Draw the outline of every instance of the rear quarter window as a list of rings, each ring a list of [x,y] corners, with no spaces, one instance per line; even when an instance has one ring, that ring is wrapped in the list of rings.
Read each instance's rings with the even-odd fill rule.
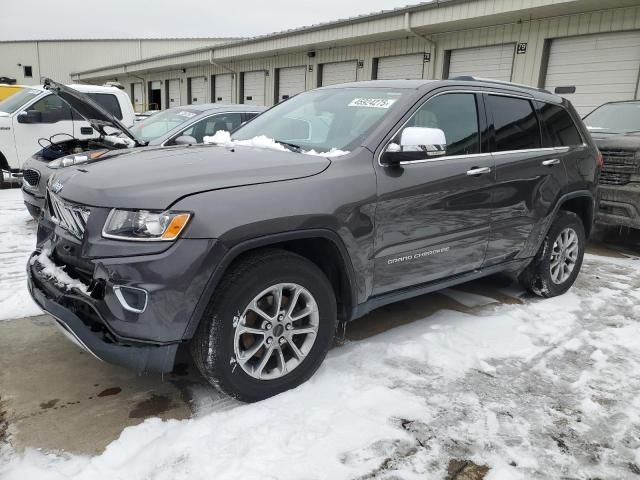
[[[103,108],[113,115],[119,120],[123,120],[123,115],[120,106],[119,102],[116,96],[112,94],[94,93],[88,93],[88,96],[97,103]]]
[[[492,114],[495,134],[495,141],[494,152],[541,148],[541,137],[539,124],[532,103],[529,99],[489,94],[487,98],[488,107]]]
[[[563,107],[552,104],[539,102],[539,107],[540,115],[543,122],[545,132],[544,147],[564,147],[577,146],[583,144],[581,136],[573,120],[569,114]]]

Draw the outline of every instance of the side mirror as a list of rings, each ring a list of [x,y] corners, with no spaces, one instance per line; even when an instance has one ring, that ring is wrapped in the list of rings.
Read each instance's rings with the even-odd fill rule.
[[[386,165],[397,165],[402,162],[409,161],[422,160],[430,157],[434,157],[446,155],[446,138],[445,134],[441,129],[422,127],[407,127],[402,132],[399,144],[395,143],[389,144],[383,155],[383,163]]]
[[[18,123],[27,124],[34,124],[42,122],[42,112],[35,110],[22,111],[22,112],[18,114],[17,119]]]
[[[176,138],[173,143],[176,145],[193,145],[198,143],[196,139],[196,138],[193,137],[188,135],[183,135]]]

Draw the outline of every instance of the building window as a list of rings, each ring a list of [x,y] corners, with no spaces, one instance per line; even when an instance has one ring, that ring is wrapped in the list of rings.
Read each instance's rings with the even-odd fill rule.
[[[32,66],[24,66],[23,69],[24,73],[24,77],[29,78],[33,77],[32,72]]]

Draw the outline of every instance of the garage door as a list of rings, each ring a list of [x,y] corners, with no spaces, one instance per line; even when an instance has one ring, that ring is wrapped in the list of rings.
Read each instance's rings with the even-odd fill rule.
[[[202,104],[206,103],[205,77],[193,77],[189,79],[190,85],[190,93],[189,104]]]
[[[181,105],[180,90],[180,79],[173,79],[171,80],[167,80],[166,84],[167,86],[167,96],[166,103],[168,108],[169,108]]]
[[[424,54],[419,54],[403,55],[384,57],[378,58],[377,79],[423,79]]]
[[[449,65],[449,79],[458,76],[470,75],[478,77],[503,81],[511,82],[515,44],[504,44],[502,45],[452,50]]]
[[[232,95],[233,81],[232,74],[220,74],[214,76],[214,90],[215,96],[213,100],[215,103],[232,104]]]
[[[341,83],[356,81],[357,73],[357,61],[348,61],[346,62],[341,62],[327,63],[322,65],[322,74],[321,85],[323,86]]]
[[[608,101],[629,100],[637,98],[638,80],[640,69],[640,31],[590,35],[552,40],[545,82],[545,88],[553,92],[556,87],[575,87],[575,93],[565,95],[574,105],[581,115],[585,115],[598,106]]]
[[[243,76],[244,77],[243,84],[243,103],[253,105],[265,105],[265,71],[256,71],[254,72],[245,72]]]
[[[132,101],[135,112],[144,112],[144,105],[143,84],[141,83],[133,83],[132,86]]]
[[[306,90],[306,66],[301,66],[299,67],[288,67],[279,69],[278,78],[278,101],[284,100]]]

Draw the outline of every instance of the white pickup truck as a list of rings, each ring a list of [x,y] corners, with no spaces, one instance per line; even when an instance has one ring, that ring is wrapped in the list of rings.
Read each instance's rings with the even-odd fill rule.
[[[8,184],[19,181],[23,163],[36,152],[51,143],[71,138],[82,140],[98,137],[100,133],[83,118],[76,113],[60,98],[42,87],[29,87],[0,102],[0,166],[2,173],[0,180],[0,188]],[[134,124],[135,116],[131,102],[126,92],[114,87],[110,87],[78,84],[69,86],[87,95],[129,128]]]

